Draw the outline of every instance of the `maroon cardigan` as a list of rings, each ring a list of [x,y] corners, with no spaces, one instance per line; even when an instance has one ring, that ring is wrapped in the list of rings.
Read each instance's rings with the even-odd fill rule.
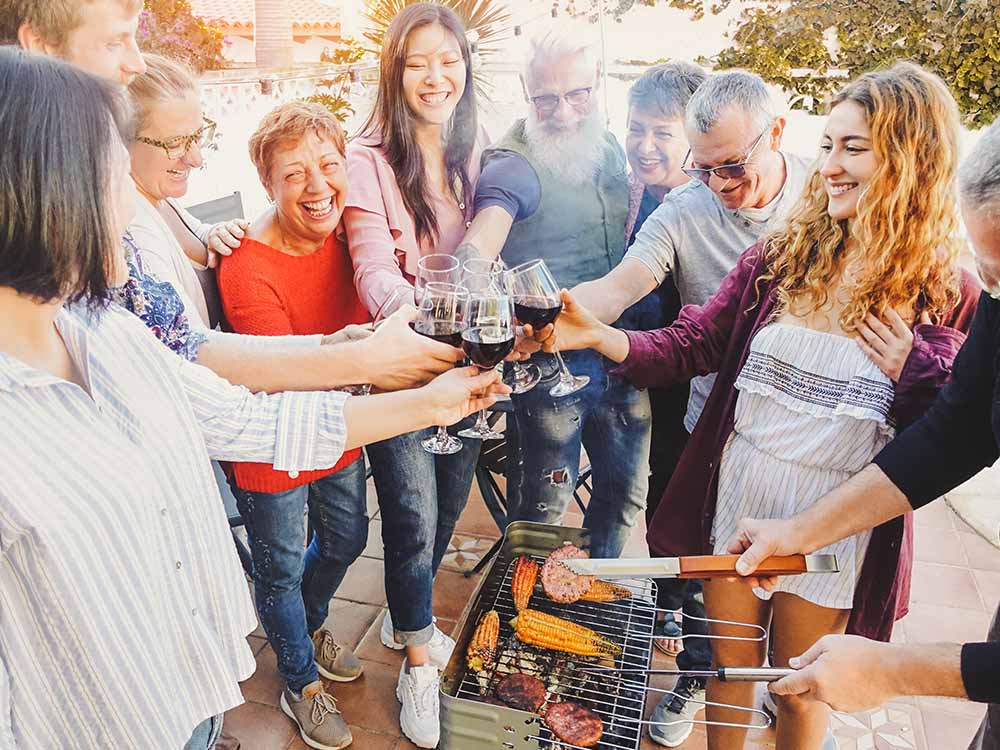
[[[771,321],[776,305],[776,280],[760,284],[759,293],[755,281],[766,271],[761,242],[744,252],[715,295],[703,306],[685,306],[672,326],[645,332],[629,331],[630,349],[627,359],[613,372],[625,376],[639,388],[666,386],[698,375],[719,372],[714,386],[646,534],[650,550],[659,555],[711,554],[710,538],[716,506],[719,464],[726,441],[732,432],[738,392],[734,384],[748,356],[753,335]],[[847,631],[888,642],[894,621],[907,613],[912,559],[912,513],[874,528],[857,587]],[[953,360],[964,341],[973,317],[981,289],[977,280],[963,269],[960,301],[942,325],[919,324],[914,327],[913,347],[896,386],[891,415],[899,431],[924,413],[949,377]]]

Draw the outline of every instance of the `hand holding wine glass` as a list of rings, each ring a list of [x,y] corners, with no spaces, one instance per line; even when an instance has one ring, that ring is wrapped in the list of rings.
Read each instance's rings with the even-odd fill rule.
[[[513,302],[505,287],[502,275],[493,272],[477,273],[474,264],[466,270],[466,283],[471,286],[467,318],[468,326],[463,332],[463,349],[474,364],[481,369],[492,369],[505,359],[514,347],[514,325]],[[483,408],[475,425],[458,433],[464,437],[483,439],[500,439],[504,434],[490,428]]]
[[[448,283],[428,282],[422,291],[420,308],[414,321],[414,330],[424,336],[456,348],[462,346],[462,334],[467,325],[466,319],[469,295],[465,288]],[[423,448],[431,453],[439,455],[448,455],[460,452],[463,446],[461,442],[448,434],[442,423],[434,435],[422,441]]]
[[[434,422],[440,425],[450,425],[458,422],[478,410],[483,411],[495,403],[497,395],[509,393],[511,388],[503,384],[498,373],[491,369],[484,370],[474,367],[454,368],[439,376],[419,390],[428,400],[428,404],[435,415]]]
[[[602,330],[608,327],[594,316],[591,312],[574,298],[569,291],[562,289],[560,295],[563,305],[562,310],[554,324],[549,324],[538,331],[529,325],[524,326],[524,335],[531,338],[545,352],[578,350],[598,347]]]
[[[560,288],[552,276],[544,260],[533,260],[517,266],[510,271],[510,276],[517,320],[525,327],[526,332],[542,329],[556,321],[563,309],[563,299]],[[570,372],[558,350],[551,346],[559,367],[559,382],[549,391],[553,397],[562,397],[580,390],[590,382],[589,376],[575,376]]]

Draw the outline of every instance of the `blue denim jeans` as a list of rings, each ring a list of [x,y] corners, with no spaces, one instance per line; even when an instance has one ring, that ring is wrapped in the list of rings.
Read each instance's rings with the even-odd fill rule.
[[[368,531],[365,483],[365,463],[363,457],[333,474],[285,492],[263,493],[233,488],[240,512],[245,522],[252,556],[256,604],[261,623],[277,656],[277,666],[291,690],[297,692],[318,679],[311,634],[322,626],[328,615],[329,603],[351,564],[365,549]],[[315,535],[305,548],[304,515],[307,504]]]
[[[196,727],[191,737],[182,750],[213,750],[213,749],[221,733],[224,718],[220,715],[207,719]]]
[[[371,464],[379,503],[384,551],[385,588],[397,642],[407,645],[420,645],[428,642],[433,632],[432,611],[432,591],[434,577],[450,542],[456,524],[467,501],[481,444],[480,440],[460,438],[464,447],[459,453],[447,456],[436,456],[424,450],[420,442],[432,434],[432,429],[403,435],[368,445],[366,449]],[[472,423],[470,418],[449,430],[452,434]]]
[[[648,395],[621,378],[609,376],[602,358],[592,351],[578,351],[563,355],[572,373],[591,377],[586,388],[559,399],[548,394],[559,378],[555,362],[551,355],[537,355],[532,359],[542,370],[543,380],[528,393],[512,396],[516,415],[507,429],[511,459],[508,471],[508,497],[513,519],[559,524],[573,496],[579,472],[581,444],[586,448],[592,470],[592,493],[584,518],[584,527],[591,531],[591,557],[618,557],[646,504],[651,414]]]

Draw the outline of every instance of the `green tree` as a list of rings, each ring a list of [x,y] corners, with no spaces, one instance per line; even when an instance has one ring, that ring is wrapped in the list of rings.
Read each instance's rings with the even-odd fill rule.
[[[144,51],[160,54],[185,61],[198,72],[222,67],[224,63],[222,53],[224,41],[222,33],[193,15],[188,0],[146,0],[144,9],[141,15],[137,36],[140,48]]]
[[[821,112],[825,100],[850,78],[900,60],[911,60],[939,74],[954,93],[967,125],[980,128],[1000,114],[1000,3],[993,0],[758,0],[746,5],[729,37],[732,43],[713,59],[702,61],[719,68],[747,68],[798,96],[799,105]],[[734,0],[605,0],[606,14],[617,19],[637,3],[649,6],[661,4],[690,11],[694,19],[724,11]],[[598,0],[565,0],[578,13],[594,14]]]

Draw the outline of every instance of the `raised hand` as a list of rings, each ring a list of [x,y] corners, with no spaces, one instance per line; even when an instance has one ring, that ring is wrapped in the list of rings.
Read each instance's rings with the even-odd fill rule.
[[[877,365],[882,372],[894,382],[898,382],[913,345],[913,332],[902,318],[895,310],[891,308],[887,310],[885,323],[869,313],[858,326],[856,339],[863,352]],[[921,316],[920,323],[930,323],[929,317],[925,311]]]

